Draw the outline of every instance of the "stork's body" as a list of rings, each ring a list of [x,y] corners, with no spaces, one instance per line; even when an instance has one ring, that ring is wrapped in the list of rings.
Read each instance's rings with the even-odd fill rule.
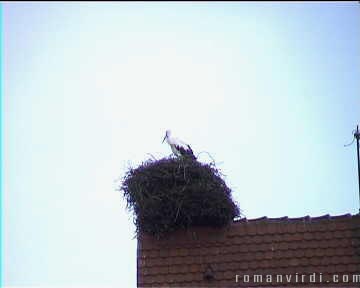
[[[178,157],[188,157],[195,160],[196,159],[190,146],[184,142],[172,136],[170,130],[167,130],[163,142],[166,140],[166,141],[169,145],[170,146],[173,153]]]

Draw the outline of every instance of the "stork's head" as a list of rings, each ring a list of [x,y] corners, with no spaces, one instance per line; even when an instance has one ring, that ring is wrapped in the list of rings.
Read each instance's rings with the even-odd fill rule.
[[[169,136],[170,138],[171,131],[170,130],[166,130],[166,133],[164,138],[162,142],[163,143]]]

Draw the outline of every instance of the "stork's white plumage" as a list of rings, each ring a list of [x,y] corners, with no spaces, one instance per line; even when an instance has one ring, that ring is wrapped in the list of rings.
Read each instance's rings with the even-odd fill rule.
[[[171,135],[172,134],[170,130],[168,130],[167,129],[166,134],[162,142],[166,141],[170,146],[173,153],[178,157],[189,157],[195,160],[196,159],[190,146],[186,143],[176,138]]]

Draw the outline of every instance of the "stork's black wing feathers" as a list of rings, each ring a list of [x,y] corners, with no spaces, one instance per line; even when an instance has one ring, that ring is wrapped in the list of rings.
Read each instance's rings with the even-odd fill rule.
[[[194,160],[196,160],[196,157],[194,155],[192,150],[190,146],[188,144],[187,147],[189,149],[185,149],[185,148],[181,146],[175,145],[175,147],[180,153],[183,157],[188,157]]]

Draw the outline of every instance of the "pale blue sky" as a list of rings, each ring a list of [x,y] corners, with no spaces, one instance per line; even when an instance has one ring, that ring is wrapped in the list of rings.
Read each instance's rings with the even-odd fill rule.
[[[325,214],[334,215],[359,212],[355,146],[343,148],[352,138],[351,132],[360,121],[359,90],[360,76],[360,5],[356,1],[349,3],[186,3],[3,3],[3,46],[4,96],[3,100],[4,178],[3,204],[4,276],[5,285],[66,286],[109,286],[136,287],[136,243],[131,215],[126,212],[122,195],[114,189],[114,179],[122,175],[129,162],[135,165],[148,158],[147,152],[159,157],[170,155],[170,148],[161,142],[166,129],[172,129],[175,135],[190,143],[195,153],[207,150],[216,160],[246,217],[317,216]],[[202,154],[201,161],[210,160]]]

